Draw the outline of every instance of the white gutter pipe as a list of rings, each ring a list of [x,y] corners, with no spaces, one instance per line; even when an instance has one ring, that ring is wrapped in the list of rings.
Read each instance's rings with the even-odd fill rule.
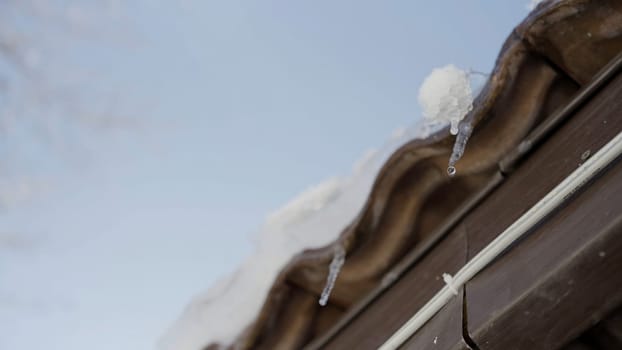
[[[457,272],[455,276],[444,275],[446,285],[378,349],[383,350],[395,350],[405,342],[455,296],[455,292],[463,286],[487,266],[498,256],[539,222],[543,219],[609,164],[622,154],[622,131],[584,163],[580,166],[489,244]]]

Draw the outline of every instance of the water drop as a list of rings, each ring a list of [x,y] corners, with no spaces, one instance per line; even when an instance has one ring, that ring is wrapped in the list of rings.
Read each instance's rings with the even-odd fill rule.
[[[452,177],[456,174],[456,168],[453,166],[448,166],[447,171],[448,175]]]

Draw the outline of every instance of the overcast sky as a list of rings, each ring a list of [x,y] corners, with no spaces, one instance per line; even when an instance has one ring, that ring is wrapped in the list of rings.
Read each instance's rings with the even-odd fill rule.
[[[347,172],[368,149],[380,146],[395,129],[413,124],[421,113],[416,101],[418,86],[433,68],[450,64],[489,72],[505,38],[519,21],[527,15],[526,1],[327,1],[155,1],[139,0],[126,4],[122,43],[78,40],[54,59],[96,73],[83,87],[113,91],[126,104],[136,103],[136,123],[120,132],[88,134],[63,157],[25,135],[16,152],[22,162],[24,175],[42,180],[45,189],[25,202],[0,211],[0,232],[16,237],[8,247],[0,245],[0,350],[60,349],[65,350],[150,350],[192,297],[208,288],[219,277],[230,272],[252,250],[252,237],[268,214],[311,185]]]

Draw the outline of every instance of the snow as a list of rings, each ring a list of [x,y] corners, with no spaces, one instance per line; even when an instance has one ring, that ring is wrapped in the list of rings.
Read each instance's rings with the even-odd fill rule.
[[[256,246],[254,253],[231,275],[223,279],[208,291],[195,297],[179,318],[161,339],[158,348],[162,350],[196,350],[212,342],[231,344],[235,339],[257,316],[278,273],[294,255],[306,249],[323,247],[335,241],[343,230],[361,210],[368,196],[379,169],[393,152],[406,141],[417,138],[424,138],[439,128],[423,123],[397,130],[381,149],[368,151],[353,167],[352,172],[346,176],[331,178],[307,190],[268,217],[264,225],[255,238]],[[346,255],[336,252],[327,279],[326,299]]]
[[[456,143],[450,162],[450,168],[461,157],[471,132],[471,126],[461,121],[472,108],[473,98],[473,75],[450,65],[433,70],[420,87],[418,98],[424,113],[424,121],[412,127],[397,129],[381,149],[367,151],[360,160],[354,164],[351,175],[331,178],[304,191],[290,202],[270,215],[257,235],[255,252],[232,275],[225,278],[205,293],[196,297],[160,341],[159,350],[197,350],[210,343],[217,342],[228,346],[257,317],[276,276],[294,255],[306,249],[324,247],[335,241],[343,230],[361,210],[368,196],[379,169],[393,152],[407,140],[426,137],[450,123],[452,134],[457,134]],[[327,302],[339,272],[345,261],[345,252],[339,245],[330,264],[325,288],[318,302],[323,306]]]
[[[319,211],[338,197],[341,193],[343,183],[341,178],[332,178],[321,183],[306,190],[293,200],[287,205],[268,216],[267,221],[267,225],[273,227],[285,227],[294,223],[301,221]]]
[[[423,116],[430,121],[445,123],[450,123],[450,132],[455,136],[458,132],[458,127],[459,123],[472,108],[473,96],[469,74],[465,71],[460,69],[455,66],[450,64],[443,67],[434,69],[424,81],[420,88],[419,93],[418,100],[423,110]]]
[[[540,4],[544,0],[530,0],[530,1],[527,5],[527,9],[531,11],[535,9],[539,3]]]
[[[484,79],[489,76],[483,73],[462,70],[451,64],[443,67],[434,69],[424,81],[420,89],[418,99],[423,111],[424,116],[429,123],[442,124],[450,123],[450,133],[457,136],[448,164],[447,171],[450,177],[456,174],[455,164],[462,157],[473,127],[468,123],[463,122],[464,117],[473,109],[474,92],[478,94],[484,84]]]

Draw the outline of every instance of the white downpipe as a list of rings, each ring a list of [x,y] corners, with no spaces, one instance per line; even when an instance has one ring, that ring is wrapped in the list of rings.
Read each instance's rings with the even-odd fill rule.
[[[565,201],[569,197],[614,160],[622,153],[622,132],[619,133],[595,154],[573,172],[489,244],[457,272],[455,276],[443,276],[447,284],[378,349],[383,350],[391,350],[396,349],[400,346],[428,321],[443,307],[449,302],[454,295],[454,291],[458,290],[488,265],[514,242],[523,236],[528,230],[539,222]]]

